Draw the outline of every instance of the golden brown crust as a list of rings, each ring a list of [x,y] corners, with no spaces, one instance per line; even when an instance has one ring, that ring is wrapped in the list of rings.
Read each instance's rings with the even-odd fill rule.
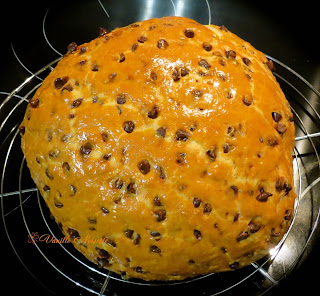
[[[295,195],[293,185],[292,151],[294,144],[294,125],[289,105],[269,68],[270,64],[262,53],[223,27],[204,26],[190,19],[179,17],[167,17],[137,23],[111,32],[78,47],[73,46],[43,83],[28,106],[23,124],[22,147],[33,178],[56,220],[62,227],[65,235],[70,236],[76,248],[90,260],[116,272],[148,280],[174,280],[211,272],[227,271],[247,265],[266,254],[269,246],[277,242],[287,230],[292,218]]]

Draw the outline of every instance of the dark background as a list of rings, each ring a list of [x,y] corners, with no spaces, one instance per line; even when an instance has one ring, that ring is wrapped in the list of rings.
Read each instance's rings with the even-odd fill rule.
[[[107,18],[97,1],[56,1],[52,2],[24,1],[12,1],[1,8],[2,13],[1,28],[0,91],[10,92],[27,78],[30,74],[19,64],[12,51],[11,43],[19,58],[30,71],[34,72],[59,56],[49,47],[43,36],[42,23],[45,14],[50,6],[47,18],[47,37],[55,48],[64,54],[68,43],[74,41],[79,44],[86,42],[96,37],[98,33],[98,27],[105,27],[110,30],[117,26],[129,24],[134,18],[124,19],[121,13],[128,9],[138,9],[132,1],[126,1],[131,4],[127,6],[121,6],[124,1],[101,1],[106,5],[115,7],[114,13],[119,21]],[[218,0],[210,1],[212,13],[212,23],[219,25],[224,25],[230,30],[251,43],[258,49],[282,62],[297,72],[305,78],[320,91],[320,54],[318,5],[317,1],[252,1]],[[52,295],[26,271],[14,253],[8,241],[1,223],[0,232],[4,277],[2,281],[2,291],[14,291],[13,296],[31,292],[34,295]],[[296,295],[301,286],[317,288],[318,282],[317,269],[320,263],[320,241],[317,237],[317,232],[312,243],[294,272],[268,293],[272,295]],[[199,11],[199,20],[207,20],[207,13]],[[27,263],[32,266],[39,264],[31,259]],[[58,276],[57,281],[63,282],[62,278]],[[88,8],[96,13],[89,13]],[[184,2],[191,3],[197,0]],[[5,98],[1,96],[0,101]]]

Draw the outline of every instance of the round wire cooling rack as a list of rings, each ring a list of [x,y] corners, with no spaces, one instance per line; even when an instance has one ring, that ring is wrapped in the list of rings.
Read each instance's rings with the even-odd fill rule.
[[[20,146],[19,128],[27,103],[41,84],[41,80],[51,71],[60,58],[47,65],[32,75],[6,97],[0,105],[0,138],[3,139],[0,145],[1,181],[1,214],[7,237],[14,251],[22,263],[32,275],[36,279],[49,289],[58,288],[45,275],[49,272],[64,279],[63,285],[68,285],[89,294],[104,295],[126,295],[126,289],[145,295],[160,293],[177,293],[183,289],[193,290],[198,294],[218,295],[223,294],[234,295],[245,287],[248,295],[262,295],[290,273],[298,263],[310,241],[318,224],[320,213],[320,196],[319,192],[320,168],[318,131],[320,130],[320,116],[315,107],[315,101],[320,98],[320,93],[302,77],[287,66],[271,57],[267,57],[273,60],[276,65],[275,75],[291,105],[296,129],[296,143],[293,155],[294,179],[297,196],[293,221],[287,233],[275,248],[271,249],[269,255],[245,268],[233,272],[207,275],[176,282],[147,282],[135,279],[128,280],[106,270],[98,268],[86,259],[69,244],[61,242],[62,234],[56,224],[50,217],[49,211],[30,177]],[[33,262],[41,262],[41,270],[32,269]],[[3,97],[7,93],[0,93]],[[65,289],[61,286],[57,289]]]

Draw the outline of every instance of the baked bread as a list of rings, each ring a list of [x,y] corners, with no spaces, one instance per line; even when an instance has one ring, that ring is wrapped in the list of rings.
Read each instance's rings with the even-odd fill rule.
[[[30,100],[20,130],[22,137],[22,149],[33,179],[63,233],[87,259],[117,273],[146,280],[178,280],[202,274],[232,270],[245,266],[267,254],[269,248],[277,243],[288,229],[294,212],[294,201],[292,156],[295,130],[290,106],[272,73],[272,63],[260,52],[225,28],[211,25],[205,26],[184,17],[167,17],[135,23],[108,33],[101,29],[99,38],[82,45],[70,44],[67,53]]]

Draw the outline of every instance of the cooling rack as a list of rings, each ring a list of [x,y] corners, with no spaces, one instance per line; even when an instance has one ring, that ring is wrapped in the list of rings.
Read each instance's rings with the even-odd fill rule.
[[[181,281],[171,282],[147,282],[135,279],[127,280],[116,274],[104,269],[100,269],[86,259],[68,243],[54,243],[54,240],[61,242],[63,236],[57,225],[51,218],[48,210],[29,174],[20,146],[19,126],[23,118],[28,101],[40,86],[44,78],[52,71],[62,55],[52,44],[46,34],[46,21],[49,9],[43,17],[42,29],[44,38],[49,46],[59,57],[33,74],[22,62],[12,46],[12,50],[17,60],[30,75],[25,81],[10,93],[0,92],[0,129],[1,217],[9,243],[23,265],[35,279],[53,293],[61,294],[66,288],[84,295],[127,295],[129,290],[132,295],[155,295],[183,293],[187,288],[192,295],[237,295],[245,290],[247,295],[263,295],[293,271],[309,245],[317,228],[320,215],[320,161],[319,157],[320,143],[318,139],[320,127],[320,116],[316,109],[317,102],[320,98],[320,93],[305,79],[289,67],[270,56],[276,67],[275,75],[291,105],[296,129],[296,144],[293,153],[294,179],[297,196],[293,221],[288,232],[275,248],[271,249],[268,256],[242,269],[227,273],[211,274]],[[208,11],[202,17],[202,23],[211,23],[210,3],[206,0],[202,4]],[[172,14],[179,15],[179,1],[167,0],[172,7]],[[98,4],[109,19],[110,15],[102,2],[98,0]],[[155,17],[146,13],[143,18]],[[35,261],[40,268],[33,268]],[[146,4],[151,1],[140,1]]]

